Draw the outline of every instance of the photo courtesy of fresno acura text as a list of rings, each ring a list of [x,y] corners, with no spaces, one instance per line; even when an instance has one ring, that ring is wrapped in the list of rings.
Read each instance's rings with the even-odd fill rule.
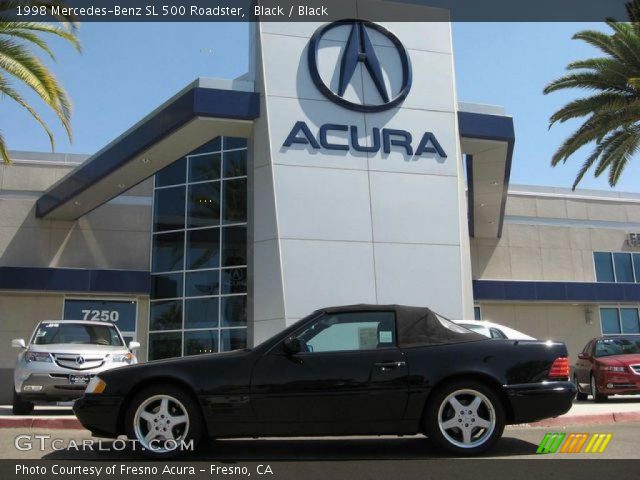
[[[0,478],[123,479],[144,477],[322,479],[522,478],[635,478],[640,467],[640,133],[640,0],[543,0],[534,8],[525,2],[433,0],[206,1],[155,3],[142,0],[0,0]]]

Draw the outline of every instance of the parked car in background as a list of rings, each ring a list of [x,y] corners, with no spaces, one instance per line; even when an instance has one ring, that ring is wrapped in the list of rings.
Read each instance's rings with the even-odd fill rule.
[[[477,333],[484,335],[485,337],[502,339],[525,340],[536,340],[535,338],[511,328],[485,320],[453,320],[453,322]]]
[[[573,380],[578,391],[577,396],[578,400],[586,400],[590,394],[595,402],[603,402],[607,400],[609,395],[619,395],[640,394],[640,335],[614,335],[597,337],[589,341],[578,356],[574,369]]]
[[[398,435],[426,434],[437,446],[459,455],[474,455],[490,449],[501,437],[506,424],[523,423],[561,415],[570,409],[576,390],[570,380],[566,345],[557,342],[492,340],[450,322],[426,308],[372,305],[356,305],[320,309],[252,349],[161,360],[101,373],[93,377],[83,397],[75,402],[74,411],[82,424],[96,436],[116,437],[123,434],[139,442],[145,455],[160,458],[178,453],[180,444],[196,444],[205,435],[216,438],[277,436]]]
[[[96,321],[41,321],[35,329],[27,346],[24,339],[14,339],[11,343],[13,347],[20,348],[14,373],[13,413],[19,415],[31,413],[35,402],[50,402],[74,400],[82,395],[91,378],[100,372],[118,367],[137,363],[136,357],[132,351],[140,346],[138,342],[131,342],[127,347],[117,327],[111,323]]]

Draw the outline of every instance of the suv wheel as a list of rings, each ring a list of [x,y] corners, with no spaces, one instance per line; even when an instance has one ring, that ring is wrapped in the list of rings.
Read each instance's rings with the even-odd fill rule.
[[[203,420],[198,403],[188,392],[181,388],[173,385],[159,385],[149,387],[138,393],[131,402],[126,413],[126,428],[128,437],[138,441],[145,455],[157,459],[173,457],[179,453],[181,444],[189,444],[192,440],[195,449],[203,433]]]
[[[591,393],[594,402],[598,403],[602,403],[607,401],[608,400],[608,396],[604,394],[599,393],[596,382],[595,376],[592,374],[590,379],[590,383]]]
[[[21,396],[14,390],[13,394],[12,411],[13,415],[27,415],[31,413],[34,408],[34,403],[23,400]]]
[[[483,383],[470,380],[460,380],[448,384],[434,392],[427,404],[424,417],[426,434],[438,446],[452,453],[460,455],[477,455],[491,448],[501,438],[505,424],[505,416],[502,402],[492,388]]]

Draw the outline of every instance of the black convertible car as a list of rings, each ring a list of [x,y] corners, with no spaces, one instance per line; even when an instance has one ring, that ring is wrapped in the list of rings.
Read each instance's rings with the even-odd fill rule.
[[[358,305],[320,309],[253,349],[156,361],[107,371],[92,379],[84,396],[75,402],[74,411],[82,424],[96,436],[113,437],[123,434],[140,442],[146,454],[157,457],[173,455],[192,440],[195,445],[203,435],[219,438],[232,437],[393,434],[425,434],[441,447],[456,454],[471,455],[486,451],[498,441],[506,424],[528,422],[563,414],[570,409],[576,390],[570,381],[566,346],[561,343],[490,339],[451,323],[424,307]]]

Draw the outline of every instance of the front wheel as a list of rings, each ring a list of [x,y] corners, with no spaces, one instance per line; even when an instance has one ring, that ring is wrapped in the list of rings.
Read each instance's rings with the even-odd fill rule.
[[[607,401],[608,400],[608,396],[604,394],[599,393],[595,377],[592,373],[590,380],[590,383],[591,393],[594,402],[598,403],[602,403]]]
[[[432,395],[427,404],[424,417],[427,436],[438,446],[449,452],[460,455],[477,455],[489,449],[501,438],[505,424],[504,408],[500,399],[493,389],[481,382],[460,380],[450,383],[439,389]]]
[[[173,457],[182,451],[183,447],[192,445],[195,449],[203,433],[202,427],[203,421],[199,406],[195,398],[182,388],[172,385],[159,385],[146,388],[137,394],[131,402],[126,412],[126,425],[128,437],[137,441],[144,454],[150,457],[158,459]]]
[[[31,413],[34,408],[34,403],[26,401],[14,390],[13,394],[12,411],[13,415],[27,415]]]

